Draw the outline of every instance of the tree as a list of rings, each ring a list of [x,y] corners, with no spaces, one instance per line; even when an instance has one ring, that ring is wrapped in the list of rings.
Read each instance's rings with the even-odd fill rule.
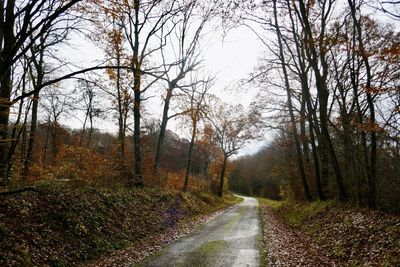
[[[373,96],[371,92],[372,84],[372,75],[369,57],[363,43],[363,32],[361,26],[361,21],[357,17],[357,10],[356,1],[348,0],[351,12],[351,16],[353,21],[355,32],[354,32],[358,47],[358,52],[365,66],[366,76],[365,86],[366,90],[367,105],[369,110],[369,123],[373,126],[376,124],[375,107]],[[368,206],[372,208],[376,208],[376,175],[377,153],[377,135],[375,130],[370,130],[370,140],[371,144],[370,155],[369,157],[365,154],[366,159],[368,191]]]
[[[86,145],[84,146],[91,147],[92,136],[94,132],[94,120],[100,116],[104,111],[100,106],[100,105],[96,99],[100,97],[96,96],[96,87],[97,87],[96,83],[91,82],[85,79],[79,79],[78,82],[78,90],[82,91],[82,97],[77,102],[83,102],[84,118],[79,143],[81,146]],[[86,136],[86,131],[88,128],[87,139]],[[86,143],[84,144],[85,139],[86,139]]]
[[[71,94],[60,94],[56,88],[52,88],[48,90],[47,89],[46,94],[43,94],[44,101],[42,103],[43,109],[45,110],[47,122],[48,123],[47,128],[48,133],[46,134],[51,138],[46,138],[45,148],[43,160],[44,166],[46,163],[48,147],[48,142],[50,141],[52,159],[55,159],[59,151],[61,142],[61,133],[64,131],[61,126],[60,118],[75,109],[74,104],[73,106],[74,101],[71,97]]]
[[[164,103],[160,130],[154,162],[153,169],[153,175],[157,172],[161,155],[163,150],[163,143],[168,121],[173,117],[168,115],[172,98],[174,94],[174,90],[178,88],[182,90],[195,86],[203,81],[197,81],[185,82],[185,78],[192,72],[198,71],[198,68],[201,62],[199,58],[199,44],[205,24],[210,20],[213,13],[216,2],[207,7],[202,6],[200,1],[193,0],[191,1],[183,1],[181,4],[182,7],[178,14],[171,21],[171,30],[164,30],[163,32],[167,31],[167,36],[161,38],[168,38],[172,47],[163,47],[161,48],[166,80],[167,80],[166,93],[164,97]],[[170,58],[165,54],[175,55],[175,58]],[[167,62],[169,58],[173,64]],[[170,34],[172,32],[175,34]]]
[[[133,77],[131,69],[124,69],[121,67],[130,65],[127,53],[127,40],[120,22],[121,18],[118,17],[118,6],[114,5],[106,6],[95,6],[88,9],[91,14],[91,21],[94,26],[94,33],[87,35],[91,40],[105,52],[107,60],[111,65],[115,65],[116,69],[106,69],[107,75],[110,82],[109,85],[104,86],[104,90],[110,97],[117,114],[118,135],[120,160],[123,163],[126,157],[125,152],[126,134],[128,126],[128,121],[130,106],[132,103],[132,95],[130,91]],[[95,9],[100,7],[100,12]],[[107,17],[103,18],[104,14]]]
[[[382,144],[387,137],[385,133],[391,132],[393,145],[398,144],[398,123],[396,122],[398,106],[393,98],[398,87],[398,78],[399,50],[397,41],[398,34],[391,25],[381,25],[376,18],[364,15],[364,11],[370,3],[363,1],[347,1],[348,6],[336,4],[338,1],[275,1],[271,2],[250,3],[248,10],[242,13],[246,23],[253,30],[268,49],[251,77],[251,81],[261,89],[266,88],[267,101],[257,103],[257,110],[268,116],[267,126],[282,131],[288,143],[293,142],[293,150],[300,151],[307,167],[312,160],[314,164],[315,184],[309,179],[311,192],[316,187],[320,199],[333,196],[329,176],[333,171],[339,198],[343,201],[355,199],[359,200],[360,206],[364,203],[371,207],[376,206],[379,184],[392,182],[391,175],[380,179],[376,175],[376,171],[384,165],[379,156],[386,154]],[[292,134],[300,124],[300,134],[297,139]],[[288,146],[288,158],[293,152],[288,144],[281,143]],[[270,32],[276,33],[276,38],[272,41]],[[265,16],[268,12],[280,16]],[[313,156],[309,158],[309,146]],[[336,17],[331,14],[346,14]],[[310,178],[312,173],[306,173]]]
[[[132,87],[133,95],[134,135],[134,157],[135,161],[134,166],[135,172],[132,181],[135,186],[143,186],[142,163],[141,130],[141,107],[144,94],[149,88],[163,78],[165,72],[158,66],[152,65],[149,59],[165,45],[165,38],[160,45],[156,40],[159,40],[159,35],[169,20],[176,15],[180,8],[177,4],[177,0],[161,1],[148,1],[133,0],[121,2],[111,2],[103,5],[95,2],[104,16],[108,14],[112,16],[123,32],[127,41],[127,47],[129,47],[129,66],[133,76],[133,83]]]
[[[185,174],[183,190],[187,192],[189,181],[192,165],[192,158],[193,150],[198,130],[198,125],[200,122],[200,120],[204,118],[207,107],[206,101],[207,93],[212,85],[213,84],[212,79],[205,79],[204,82],[198,83],[194,83],[192,87],[188,90],[184,90],[183,101],[183,112],[189,119],[191,126],[191,132],[190,141],[186,163],[186,170]]]
[[[306,140],[306,135],[304,123],[308,121],[308,136],[311,147],[312,156],[314,168],[315,183],[317,188],[318,196],[320,200],[325,200],[325,194],[322,187],[322,180],[321,176],[327,179],[328,173],[328,160],[326,147],[324,147],[320,131],[320,123],[318,122],[317,109],[317,104],[315,100],[314,101],[310,92],[309,71],[310,66],[306,57],[306,48],[304,44],[304,33],[300,31],[298,23],[296,20],[296,14],[293,13],[292,3],[286,1],[287,12],[290,20],[289,29],[289,35],[292,35],[292,43],[291,47],[288,45],[288,41],[285,42],[287,49],[291,51],[289,54],[293,57],[293,72],[300,84],[301,90],[301,111],[300,117],[302,129],[301,128],[302,139]],[[308,142],[303,142],[303,149],[305,150],[308,146]],[[317,139],[319,144],[320,149],[318,151],[317,143]]]
[[[228,158],[237,153],[240,149],[244,147],[247,142],[257,137],[256,126],[259,120],[259,114],[255,113],[255,112],[247,114],[241,105],[231,105],[223,103],[217,100],[215,102],[211,107],[212,111],[208,112],[207,116],[214,128],[214,140],[220,149],[223,155],[223,161],[220,176],[220,181],[218,191],[218,195],[222,197],[226,169]]]
[[[7,175],[8,163],[8,154],[9,144],[8,140],[10,108],[12,104],[10,100],[12,89],[12,69],[16,62],[26,54],[40,37],[44,35],[58,18],[69,11],[72,7],[81,0],[59,1],[49,1],[45,0],[33,1],[25,1],[19,2],[12,0],[10,1],[0,1],[2,9],[0,15],[0,26],[1,24],[0,42],[0,136],[1,140],[0,145],[0,184],[5,185],[9,183],[10,179]]]
[[[50,65],[45,63],[44,57],[58,61],[51,52],[51,47],[63,42],[75,27],[78,18],[77,13],[73,8],[81,0],[61,1],[53,1],[42,0],[38,1],[8,1],[5,9],[2,9],[0,22],[3,31],[0,35],[1,46],[0,53],[1,60],[0,65],[0,80],[1,84],[0,97],[0,135],[2,140],[0,144],[0,184],[7,185],[10,181],[7,172],[14,152],[11,148],[8,136],[9,130],[10,110],[12,106],[22,100],[32,96],[34,100],[32,106],[30,135],[28,144],[27,155],[25,162],[27,166],[23,172],[23,176],[26,176],[29,170],[34,144],[34,136],[36,132],[38,99],[40,91],[44,88],[83,73],[99,69],[106,69],[110,66],[96,66],[74,71],[68,70],[67,74],[56,77],[49,77],[49,71],[45,69]],[[32,82],[31,90],[19,90],[15,87],[11,78],[19,75],[11,72],[20,68],[19,63],[23,59],[29,61],[28,71]],[[14,98],[11,100],[11,92],[15,89]],[[63,66],[67,66],[65,62],[59,62]],[[5,5],[3,0],[0,5]],[[60,66],[54,69],[62,68]]]
[[[278,20],[278,13],[276,4],[276,0],[273,1],[274,17],[274,24],[277,37],[278,46],[279,50],[279,57],[281,64],[286,91],[287,97],[287,104],[290,117],[291,130],[295,143],[296,150],[297,154],[297,161],[299,172],[303,186],[305,196],[307,200],[311,200],[312,196],[309,188],[305,172],[303,157],[303,151],[301,151],[300,139],[298,135],[296,123],[293,109],[292,98],[291,94],[292,94],[287,70],[285,56],[283,50],[283,44],[282,39],[281,32]]]
[[[326,36],[326,26],[332,10],[333,0],[325,1],[321,3],[320,28],[320,33],[317,39],[314,37],[309,16],[309,10],[303,0],[299,0],[299,9],[295,6],[297,14],[303,23],[303,29],[305,33],[305,41],[307,57],[314,72],[315,78],[315,83],[318,93],[321,134],[323,138],[323,144],[329,152],[333,168],[335,172],[335,175],[340,201],[347,201],[347,195],[340,166],[329,131],[328,123],[329,119],[328,114],[328,110],[329,90],[326,82],[329,72],[329,67],[326,56],[325,38]]]
[[[30,55],[25,55],[25,56],[29,62],[29,74],[33,89],[32,106],[30,125],[28,142],[26,151],[26,155],[23,166],[22,174],[24,181],[27,178],[31,164],[33,160],[33,153],[35,146],[35,140],[37,129],[40,92],[44,83],[50,80],[50,75],[59,67],[52,66],[51,61],[61,61],[58,59],[54,58],[53,53],[54,47],[65,42],[68,36],[74,27],[75,19],[65,18],[61,16],[51,25],[47,31],[42,33],[36,41],[34,41],[29,51]],[[65,64],[62,62],[58,62],[60,65]]]
[[[376,1],[379,3],[374,3],[373,7],[381,11],[386,14],[389,18],[396,20],[400,20],[400,12],[399,10],[400,2],[396,0],[389,0],[385,1]]]
[[[266,48],[265,56],[260,59],[259,63],[250,81],[260,88],[260,95],[268,94],[266,98],[259,97],[256,101],[257,109],[265,114],[268,127],[285,131],[289,130],[288,135],[292,137],[296,150],[298,175],[302,182],[305,199],[311,199],[311,192],[307,176],[312,177],[306,171],[306,167],[310,165],[309,142],[311,146],[319,198],[324,199],[320,176],[320,162],[318,156],[314,131],[318,131],[319,126],[309,85],[310,74],[308,61],[305,57],[305,53],[302,33],[292,8],[293,3],[289,1],[272,1],[252,5],[244,15],[247,27],[251,28]],[[310,135],[310,142],[306,136],[307,122]],[[278,121],[278,125],[271,125],[272,120]],[[298,124],[300,124],[300,133],[298,133]],[[265,16],[265,14],[272,14],[272,16]],[[285,97],[280,93],[285,92]]]

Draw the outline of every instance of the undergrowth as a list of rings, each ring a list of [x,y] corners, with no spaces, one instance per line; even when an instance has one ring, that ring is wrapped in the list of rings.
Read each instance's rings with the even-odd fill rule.
[[[289,201],[281,202],[277,205],[270,206],[283,217],[286,222],[293,226],[298,227],[304,224],[305,220],[314,216],[322,212],[326,209],[335,205],[336,202],[333,200],[329,201],[316,201],[308,203],[297,203]]]

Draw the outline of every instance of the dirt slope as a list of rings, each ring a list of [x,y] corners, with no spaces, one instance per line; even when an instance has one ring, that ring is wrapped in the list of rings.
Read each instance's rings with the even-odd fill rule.
[[[62,184],[56,185],[52,184],[37,187],[37,192],[30,191],[6,196],[0,196],[0,266],[69,266],[95,259],[114,250],[132,245],[155,234],[162,232],[185,220],[217,210],[231,204],[209,195],[199,195],[177,192],[166,192],[148,189],[98,188],[85,186],[75,187]]]

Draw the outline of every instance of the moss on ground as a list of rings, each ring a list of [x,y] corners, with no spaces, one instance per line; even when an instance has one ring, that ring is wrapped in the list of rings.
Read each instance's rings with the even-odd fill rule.
[[[71,186],[67,183],[39,185],[36,192],[30,192],[0,197],[0,266],[41,266],[45,265],[56,266],[75,265],[79,263],[94,259],[108,252],[128,246],[136,242],[173,226],[178,222],[201,214],[205,214],[223,208],[239,200],[232,196],[222,199],[210,194],[194,194],[175,191],[161,191],[153,189],[142,189],[110,188],[83,186]]]
[[[203,255],[207,255],[214,254],[218,253],[221,249],[227,245],[227,241],[221,240],[213,240],[215,241],[210,241],[206,243],[205,243],[201,246],[194,252],[196,252]]]
[[[210,241],[201,245],[197,250],[193,252],[193,256],[190,258],[190,262],[189,265],[192,266],[198,266],[202,264],[202,266],[207,266],[208,260],[218,256],[219,252],[227,246],[228,242],[223,240],[213,240],[215,241]]]
[[[280,207],[284,202],[282,201],[280,201],[269,199],[259,197],[258,199],[257,197],[257,199],[259,203],[259,205],[266,205],[270,207],[271,208],[276,209]]]
[[[337,202],[333,201],[318,201],[307,203],[303,203],[285,202],[278,206],[273,207],[273,210],[277,211],[285,220],[286,222],[295,227],[301,227],[308,218],[316,216],[328,208],[332,207]]]

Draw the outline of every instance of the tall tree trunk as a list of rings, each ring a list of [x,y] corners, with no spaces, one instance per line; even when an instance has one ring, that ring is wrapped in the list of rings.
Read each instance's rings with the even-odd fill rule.
[[[31,122],[28,141],[28,144],[26,152],[26,158],[25,158],[22,170],[22,176],[23,180],[26,180],[29,174],[30,167],[33,159],[33,153],[35,145],[36,134],[37,130],[38,115],[39,97],[40,91],[37,89],[42,86],[44,77],[44,71],[43,66],[44,62],[45,42],[46,38],[41,35],[39,46],[40,50],[38,54],[38,58],[35,57],[35,52],[33,48],[31,48],[32,58],[32,63],[36,70],[36,81],[32,68],[29,68],[31,77],[35,90],[32,101]]]
[[[302,19],[306,36],[306,43],[311,66],[314,69],[316,85],[318,91],[319,107],[320,121],[321,133],[330,155],[331,162],[334,170],[340,201],[347,201],[347,195],[340,167],[334,147],[330,136],[328,124],[328,105],[329,91],[326,82],[327,73],[329,68],[325,58],[325,54],[321,52],[318,55],[315,45],[315,41],[313,38],[313,34],[309,23],[307,11],[303,0],[299,0],[301,19]],[[319,42],[322,50],[323,40],[323,34],[325,30],[325,25],[322,25],[322,30]],[[320,59],[323,73],[321,74],[318,58]]]
[[[371,129],[370,135],[371,139],[371,145],[370,158],[369,167],[367,172],[368,176],[368,206],[371,208],[376,208],[376,176],[377,154],[377,137],[375,129]],[[374,128],[376,122],[375,118],[375,114],[373,100],[371,94],[367,92],[367,100],[368,106],[370,110],[370,121]],[[366,88],[369,88],[368,84]]]
[[[315,112],[312,106],[311,99],[311,95],[309,91],[308,81],[307,80],[307,76],[304,71],[301,75],[302,92],[306,101],[308,126],[309,126],[309,133],[312,152],[314,167],[315,178],[318,196],[321,201],[326,199],[323,189],[321,177],[320,164],[320,159],[318,155],[318,149],[316,145],[316,140],[314,130],[319,126],[315,124],[313,116],[316,116]],[[322,174],[327,176],[327,168],[323,168],[323,172]],[[327,158],[326,161],[327,164]],[[326,164],[323,165],[326,166]]]
[[[347,195],[344,184],[340,166],[337,157],[331,138],[328,125],[328,113],[327,109],[328,105],[328,99],[329,93],[325,83],[320,75],[316,76],[317,83],[317,87],[323,89],[319,92],[320,110],[320,117],[321,133],[323,140],[323,149],[326,149],[329,153],[332,166],[334,170],[339,196],[340,201],[347,201]]]
[[[0,185],[8,185],[10,182],[10,178],[7,174],[8,170],[9,146],[9,142],[8,137],[9,133],[9,124],[10,102],[10,97],[12,85],[11,76],[11,69],[6,69],[5,73],[1,73],[2,77],[1,81],[0,100],[0,161]]]
[[[25,135],[26,129],[27,120],[29,111],[30,111],[30,106],[26,107],[25,115],[24,116],[24,120],[21,125],[21,120],[24,106],[24,102],[25,101],[21,100],[19,105],[19,109],[17,119],[13,127],[11,135],[11,140],[10,144],[8,157],[7,161],[8,163],[7,176],[11,178],[12,169],[14,161],[12,159],[15,152],[19,143],[21,143],[21,135]],[[24,152],[23,149],[23,143],[22,141],[21,150],[21,160],[23,161]],[[25,80],[23,82],[23,86],[22,93],[26,92],[25,91]],[[25,79],[26,78],[24,76],[23,79]]]
[[[144,183],[142,173],[142,159],[141,136],[141,112],[140,108],[141,104],[141,95],[140,86],[139,88],[137,84],[135,87],[134,94],[134,150],[135,170],[134,185],[140,187],[144,186]],[[140,80],[136,78],[136,83],[140,84]]]
[[[51,132],[51,141],[52,139],[51,146],[53,154],[53,160],[52,158],[53,162],[57,156],[58,152],[58,131],[59,133],[58,128],[59,127],[57,119],[55,119],[52,123],[51,129],[50,134]]]
[[[117,89],[118,105],[118,127],[119,125],[118,136],[119,146],[120,160],[123,162],[125,158],[125,137],[126,133],[125,129],[126,121],[125,111],[127,107],[124,106],[125,102],[125,95],[122,95],[121,84],[121,71],[119,67],[120,67],[120,53],[117,52],[117,76],[116,85]]]
[[[315,132],[315,127],[319,127],[314,124],[313,115],[316,115],[311,102],[311,97],[308,86],[307,77],[303,75],[302,80],[302,91],[305,96],[308,114],[307,118],[309,127],[309,133],[313,159],[316,185],[318,193],[319,200],[325,200],[326,198],[323,189],[321,177],[320,164],[320,160],[318,154],[318,149],[316,145],[316,140],[314,130]],[[326,175],[325,172],[322,173],[327,176],[327,167],[326,169]]]
[[[196,118],[193,122],[192,129],[191,141],[190,142],[187,160],[186,167],[186,172],[184,181],[184,185],[183,190],[186,191],[187,191],[191,168],[192,162],[192,154],[195,140],[196,136],[197,126],[197,120]]]
[[[82,130],[80,136],[81,134],[80,138],[79,145],[82,146],[85,138],[86,132],[86,127],[88,118],[89,110],[87,107],[85,116],[84,121],[82,126]]]
[[[42,168],[45,169],[46,165],[47,157],[47,153],[49,140],[50,132],[51,123],[50,122],[50,116],[48,119],[46,130],[45,144],[44,144],[42,160]]]
[[[354,177],[354,170],[352,173],[352,166],[353,150],[354,148],[351,141],[351,130],[350,121],[351,119],[349,115],[346,110],[343,110],[342,115],[343,139],[344,162],[344,176],[348,181],[352,180],[352,185],[354,185],[353,179]]]
[[[30,110],[30,105],[28,105],[25,109],[24,120],[22,124],[21,125],[21,120],[24,109],[24,100],[22,99],[19,104],[18,114],[15,122],[12,128],[10,139],[10,145],[9,145],[7,161],[8,162],[7,177],[11,177],[11,175],[13,164],[13,156],[21,139],[21,134],[22,134],[26,131],[26,127],[28,115]],[[25,72],[22,76],[22,93],[23,95],[26,91],[26,77]],[[21,160],[23,161],[24,152],[22,148],[21,149]],[[25,65],[24,68],[26,67]]]
[[[360,145],[360,149],[358,152],[358,159],[360,167],[360,173],[358,177],[358,187],[359,205],[364,207],[365,203],[365,198],[367,198],[367,205],[368,203],[368,193],[366,187],[368,188],[368,184],[369,162],[369,157],[367,140],[367,136],[364,130],[359,131]],[[357,115],[356,120],[359,125],[362,125],[364,122],[363,113],[358,96],[358,87],[356,84],[353,88],[354,92],[357,97],[355,100],[356,102]],[[364,174],[366,170],[367,174]]]
[[[310,168],[310,164],[311,160],[310,159],[310,155],[309,144],[306,132],[306,100],[304,95],[302,93],[301,100],[300,119],[300,138],[303,150],[305,162],[305,166],[308,170]]]
[[[326,141],[322,135],[321,132],[318,136],[319,144],[319,149],[321,165],[321,183],[323,188],[326,187],[329,189],[328,185],[330,184],[329,169],[329,163],[330,161],[329,156],[329,152],[327,148]]]
[[[14,53],[15,39],[14,31],[15,19],[14,11],[15,7],[15,0],[8,0],[5,9],[4,6],[4,2],[1,0],[1,8],[5,10],[0,11],[1,15],[2,29],[1,28],[0,51],[0,185],[8,185],[10,182],[10,177],[8,176],[9,140],[8,141],[10,106],[10,97],[12,90],[12,66],[11,61]]]
[[[140,0],[134,0],[134,6],[133,6],[135,14],[134,31],[133,61],[134,71],[133,70],[134,78],[134,89],[133,87],[134,95],[134,157],[135,173],[134,171],[133,184],[134,186],[143,187],[144,183],[142,171],[142,158],[141,135],[141,77],[141,63],[143,59],[140,58],[139,47],[140,30],[139,19],[141,4]]]
[[[224,153],[224,156],[222,168],[220,176],[220,182],[218,192],[218,196],[221,197],[223,196],[224,177],[225,177],[226,168],[228,156]]]
[[[371,209],[376,207],[376,176],[377,154],[377,138],[375,126],[376,122],[375,113],[375,108],[372,94],[370,93],[372,79],[371,68],[369,63],[369,59],[367,54],[362,40],[363,36],[361,25],[361,19],[357,21],[356,12],[356,4],[353,0],[348,0],[351,10],[352,19],[357,31],[357,39],[359,48],[358,50],[363,61],[365,65],[366,73],[366,90],[367,104],[370,114],[369,121],[371,129],[369,129],[371,146],[369,161],[367,156],[366,160],[368,191],[368,205]]]
[[[287,71],[285,59],[283,51],[283,46],[281,38],[281,32],[279,27],[277,15],[276,0],[273,1],[274,7],[274,11],[275,29],[277,36],[279,48],[279,53],[283,74],[287,96],[287,101],[288,109],[290,117],[291,129],[295,143],[296,150],[297,156],[297,162],[300,176],[303,187],[303,191],[306,199],[311,201],[312,197],[307,180],[304,166],[304,162],[299,137],[297,131],[296,123],[293,108],[291,93],[290,85]]]
[[[305,103],[305,107],[307,111],[307,118],[309,130],[309,134],[313,159],[315,177],[319,200],[325,200],[326,198],[323,189],[321,180],[320,163],[320,159],[318,155],[318,149],[316,144],[316,140],[315,131],[317,131],[317,137],[319,134],[318,125],[316,112],[312,105],[312,101],[311,96],[309,89],[308,78],[308,71],[305,62],[307,61],[306,56],[304,50],[304,46],[300,44],[295,27],[295,23],[292,14],[291,4],[288,0],[287,5],[289,12],[292,27],[293,37],[296,44],[296,48],[298,60],[298,67],[301,85],[302,91],[302,96],[305,101],[303,101],[303,106]]]
[[[163,151],[163,145],[165,138],[166,129],[168,121],[168,113],[173,90],[175,86],[174,84],[173,86],[170,82],[168,90],[167,88],[167,93],[165,97],[163,111],[161,125],[158,139],[156,153],[153,168],[153,174],[157,174],[161,157],[161,155]]]
[[[89,106],[90,104],[89,120],[89,124],[90,124],[88,136],[87,146],[90,147],[92,138],[93,130],[93,115],[92,98],[93,97],[92,95],[90,99],[90,103]]]
[[[318,150],[316,144],[315,136],[314,132],[313,125],[312,119],[309,119],[309,131],[312,148],[313,161],[314,163],[315,178],[318,194],[319,199],[322,200],[326,200],[326,197],[324,193],[323,188],[321,177],[320,166],[320,162],[318,154]],[[310,123],[311,120],[311,125]]]
[[[31,122],[28,140],[28,145],[26,153],[26,156],[23,167],[23,173],[22,175],[24,180],[26,180],[29,174],[30,168],[33,158],[33,153],[35,144],[35,140],[37,129],[37,117],[38,109],[39,95],[39,91],[36,91],[33,96],[32,103]]]

